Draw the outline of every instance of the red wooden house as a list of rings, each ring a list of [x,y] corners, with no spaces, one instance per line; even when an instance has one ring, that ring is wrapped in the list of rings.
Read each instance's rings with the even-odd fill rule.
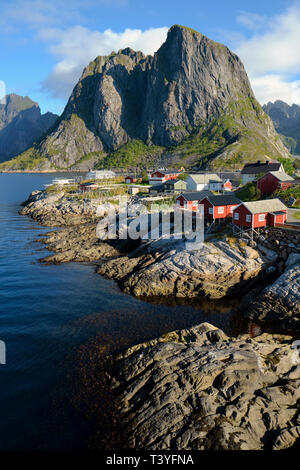
[[[158,170],[152,173],[150,177],[149,178],[149,184],[153,185],[156,184],[163,183],[168,180],[175,179],[182,173],[182,170],[172,169],[174,170],[165,170],[167,171],[162,170]]]
[[[210,195],[212,196],[207,196],[199,202],[204,205],[204,217],[215,220],[216,219],[222,219],[228,217],[232,217],[233,211],[241,202],[236,196],[232,195],[215,195],[217,196]]]
[[[261,193],[265,195],[269,195],[273,193],[277,190],[285,190],[293,185],[294,179],[290,176],[284,172],[278,171],[270,172],[264,175],[258,179],[257,186],[259,190],[260,188]]]
[[[223,187],[224,191],[232,191],[232,184],[230,180],[228,179],[223,183]]]
[[[285,224],[287,217],[287,207],[278,199],[271,199],[267,200],[263,200],[250,202],[242,202],[233,212],[233,223],[241,227],[252,228],[256,228],[270,226],[274,226],[277,224]]]
[[[205,196],[209,196],[213,194],[210,191],[206,190],[203,191],[183,193],[179,195],[176,199],[176,204],[181,208],[187,210],[193,211],[197,211],[199,208],[199,203]]]
[[[125,183],[128,184],[132,184],[137,183],[138,179],[136,177],[130,176],[126,176],[125,179]]]

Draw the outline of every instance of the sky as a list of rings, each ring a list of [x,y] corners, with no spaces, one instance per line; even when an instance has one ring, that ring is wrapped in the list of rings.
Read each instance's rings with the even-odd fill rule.
[[[278,99],[291,103],[300,104],[300,0],[183,0],[63,0],[0,0],[0,60],[0,100],[5,93],[15,93],[29,97],[39,103],[42,111],[61,114],[73,88],[86,65],[98,55],[104,55],[128,46],[152,55],[165,40],[168,29],[174,24],[180,24],[197,30],[214,40],[225,44],[240,57],[244,64],[256,96],[261,104]]]

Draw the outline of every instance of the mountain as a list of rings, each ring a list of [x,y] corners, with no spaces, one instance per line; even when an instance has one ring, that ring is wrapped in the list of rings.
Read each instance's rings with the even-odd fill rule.
[[[278,100],[273,103],[271,102],[263,106],[264,111],[270,116],[278,133],[281,134],[282,140],[292,153],[300,155],[300,106],[294,104],[290,106],[285,102]]]
[[[82,168],[82,166],[115,167],[135,165],[146,166],[154,162],[203,167],[209,165],[216,168],[232,165],[241,165],[243,161],[265,160],[269,158],[290,157],[276,132],[271,120],[265,113],[255,98],[243,65],[238,57],[226,47],[209,39],[197,31],[175,24],[169,31],[166,41],[152,57],[128,48],[113,53],[108,56],[99,56],[87,66],[72,93],[61,117],[45,138],[11,163],[12,168],[25,168],[28,160],[32,166],[35,161],[46,168]]]
[[[48,113],[42,115],[39,107],[37,103],[33,101],[28,97],[24,97],[14,94],[10,94],[5,97],[2,104],[0,104],[0,162],[9,159],[19,154],[33,145],[33,143],[49,130],[50,127],[54,124],[58,117],[56,114]]]

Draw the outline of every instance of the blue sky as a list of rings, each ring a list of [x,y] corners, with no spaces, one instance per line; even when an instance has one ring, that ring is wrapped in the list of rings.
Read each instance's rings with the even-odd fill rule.
[[[222,0],[150,0],[64,0],[0,0],[0,35],[1,41],[0,96],[6,86],[6,92],[27,95],[39,102],[43,112],[49,111],[61,113],[72,89],[79,77],[84,66],[97,55],[103,55],[127,46],[153,54],[165,39],[168,28],[177,23],[196,29],[214,40],[224,43],[239,55],[244,63],[256,95],[262,104],[270,100],[282,99],[290,103],[300,103],[300,1],[270,0],[250,1]]]

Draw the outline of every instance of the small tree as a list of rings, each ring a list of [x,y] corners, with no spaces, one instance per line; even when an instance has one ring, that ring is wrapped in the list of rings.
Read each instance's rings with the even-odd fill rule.
[[[149,184],[149,178],[147,172],[144,170],[142,173],[142,183],[147,184]]]
[[[281,163],[282,163],[284,170],[287,174],[292,175],[295,171],[293,164],[293,160],[292,160],[289,158],[280,158],[277,160]]]
[[[188,175],[187,173],[183,173],[181,174],[176,178],[179,180],[185,181],[188,176]]]

